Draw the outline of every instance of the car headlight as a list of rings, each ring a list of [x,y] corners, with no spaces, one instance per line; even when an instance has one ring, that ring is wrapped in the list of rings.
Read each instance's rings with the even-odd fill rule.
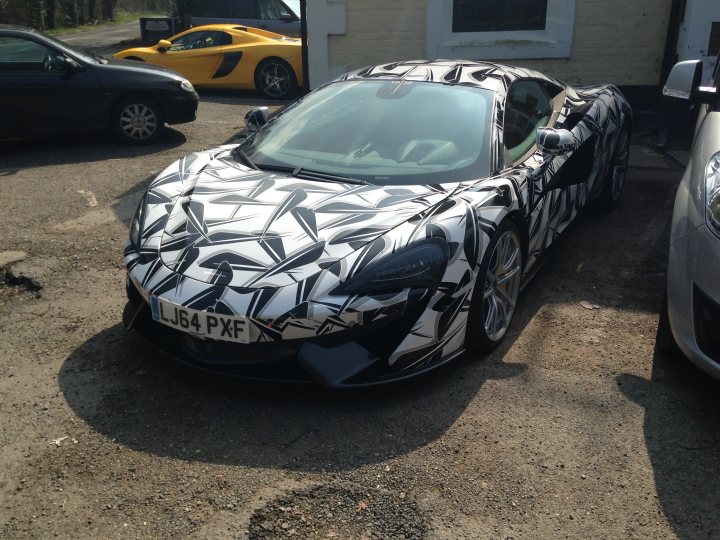
[[[706,193],[706,222],[711,231],[720,237],[720,151],[711,157],[705,170],[706,174],[705,195]]]
[[[431,288],[436,287],[443,275],[449,256],[449,246],[444,240],[437,238],[423,240],[401,249],[375,262],[369,264],[359,272],[330,292],[335,295],[368,294],[396,291],[408,288],[420,287]]]
[[[186,91],[189,92],[195,92],[195,90],[192,84],[189,80],[185,79],[184,79],[180,81],[180,85],[181,89]]]
[[[144,195],[141,199],[139,204],[136,210],[131,224],[129,238],[132,245],[139,249],[141,246],[141,235],[143,227],[146,197]]]

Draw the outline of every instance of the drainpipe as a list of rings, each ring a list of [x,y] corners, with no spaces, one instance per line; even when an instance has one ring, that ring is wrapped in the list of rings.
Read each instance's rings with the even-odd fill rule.
[[[302,63],[303,75],[303,84],[302,93],[304,94],[309,92],[309,72],[308,49],[307,26],[307,0],[300,0],[301,24]]]

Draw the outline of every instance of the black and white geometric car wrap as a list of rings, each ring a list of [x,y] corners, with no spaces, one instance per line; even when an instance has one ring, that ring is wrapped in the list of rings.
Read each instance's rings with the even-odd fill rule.
[[[235,144],[193,154],[169,166],[153,180],[144,196],[139,246],[129,242],[125,250],[125,261],[131,281],[147,302],[152,294],[185,308],[246,317],[250,324],[250,340],[257,343],[310,338],[342,331],[386,317],[405,313],[412,289],[385,294],[339,296],[330,292],[373,262],[421,239],[440,237],[448,243],[450,255],[441,282],[410,330],[386,360],[389,370],[410,371],[444,361],[463,350],[469,309],[480,263],[497,227],[508,215],[524,226],[524,273],[528,273],[551,243],[577,215],[579,209],[602,192],[620,130],[629,119],[630,108],[613,85],[574,90],[565,86],[565,100],[553,127],[570,129],[578,148],[591,144],[584,180],[563,188],[547,189],[573,154],[544,157],[538,150],[519,163],[507,166],[502,140],[505,98],[509,87],[518,79],[544,80],[559,86],[563,84],[531,70],[482,63],[451,61],[417,61],[366,68],[346,75],[342,79],[383,77],[476,86],[496,92],[492,145],[493,177],[437,185],[395,186],[355,185],[311,181],[248,168],[231,157]]]

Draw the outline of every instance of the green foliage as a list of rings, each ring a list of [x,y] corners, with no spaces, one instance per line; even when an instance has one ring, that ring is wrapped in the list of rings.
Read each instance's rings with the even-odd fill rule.
[[[122,0],[0,0],[0,23],[30,26],[42,30],[53,28],[99,23],[113,18],[117,5]],[[172,0],[146,0],[142,3],[163,4],[169,5]]]

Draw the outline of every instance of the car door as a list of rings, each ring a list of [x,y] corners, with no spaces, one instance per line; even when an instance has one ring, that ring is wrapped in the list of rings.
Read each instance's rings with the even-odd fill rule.
[[[99,83],[91,67],[77,62],[69,62],[65,53],[30,37],[0,34],[0,99],[3,104],[3,121],[0,128],[5,136],[21,135],[33,133],[104,127],[108,120],[101,115],[102,97]]]
[[[201,85],[210,79],[216,71],[222,60],[222,46],[231,43],[230,36],[224,32],[203,30],[197,30],[185,34],[172,41],[172,46],[163,53],[158,54],[153,61],[158,64],[178,71],[196,85]]]
[[[506,163],[516,170],[524,179],[527,192],[529,227],[529,244],[527,268],[533,263],[552,242],[562,229],[574,216],[574,197],[566,185],[562,184],[553,189],[547,189],[568,156],[545,157],[540,154],[536,144],[536,135],[539,128],[553,126],[564,94],[561,88],[550,85],[544,81],[525,79],[519,79],[510,85],[506,97],[503,124],[503,143]]]

